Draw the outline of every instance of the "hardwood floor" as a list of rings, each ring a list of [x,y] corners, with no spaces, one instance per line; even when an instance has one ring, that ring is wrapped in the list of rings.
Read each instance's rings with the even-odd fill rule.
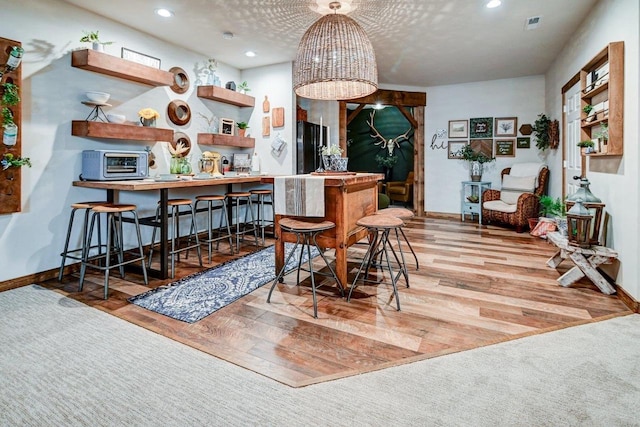
[[[409,254],[410,289],[402,278],[398,283],[402,311],[397,311],[390,284],[358,286],[349,304],[329,287],[321,288],[318,297],[318,319],[314,319],[309,280],[295,287],[295,274],[289,274],[274,292],[270,305],[265,303],[270,283],[194,324],[178,321],[128,303],[127,298],[171,281],[153,281],[146,287],[139,276],[129,273],[124,281],[116,273],[110,282],[110,299],[102,300],[102,276],[92,272],[87,278],[83,292],[77,292],[78,275],[67,276],[62,283],[52,280],[41,285],[133,323],[291,386],[298,387],[496,343],[520,337],[632,313],[617,297],[604,295],[585,279],[571,288],[562,288],[555,280],[571,266],[564,262],[557,271],[546,266],[546,261],[556,251],[547,241],[493,226],[479,228],[476,223],[434,218],[415,218],[407,224],[405,231],[418,255],[420,267],[418,272]],[[193,259],[178,263],[177,278],[194,273],[200,269]],[[357,272],[357,256],[364,253],[365,246],[357,246],[349,251],[354,256],[350,278]],[[229,256],[214,256],[213,266],[226,261]],[[245,254],[256,249],[252,245],[241,247]]]

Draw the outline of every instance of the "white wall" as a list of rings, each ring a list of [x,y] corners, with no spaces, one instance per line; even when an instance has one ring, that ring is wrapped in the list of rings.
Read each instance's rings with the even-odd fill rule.
[[[435,140],[434,145],[441,148],[431,149],[432,139],[438,130],[448,130],[448,120],[457,120],[486,117],[518,117],[518,128],[525,123],[533,124],[538,114],[544,112],[544,76],[527,77],[462,84],[430,87],[426,88],[427,96],[427,106],[425,110],[425,212],[460,213],[461,181],[469,181],[468,161],[448,159],[447,142],[461,139],[451,139],[446,136]],[[498,157],[496,161],[484,165],[483,181],[491,181],[494,188],[500,188],[500,171],[516,162],[546,161],[547,151],[543,155],[535,146],[535,139],[532,138],[531,149],[516,149],[516,157]],[[560,175],[559,169],[550,168],[551,175]]]
[[[292,93],[292,63],[288,62],[280,64],[244,70],[242,72],[242,79],[247,81],[252,89],[249,95],[256,97],[256,106],[250,121],[250,135],[256,139],[255,150],[258,154],[261,164],[261,171],[267,171],[273,173],[295,173],[294,152],[296,125],[296,111],[294,97]],[[274,107],[285,107],[285,118],[284,127],[271,128],[269,136],[262,137],[262,117],[271,117]],[[273,153],[271,149],[271,143],[278,135],[287,142],[286,148],[278,155]],[[270,112],[263,113],[263,102],[266,95],[270,105]]]
[[[172,45],[57,0],[32,0],[12,1],[0,0],[2,13],[2,36],[22,42],[24,49],[22,93],[23,104],[22,155],[32,159],[33,167],[23,169],[22,198],[22,213],[0,215],[0,254],[0,282],[55,268],[59,265],[71,203],[79,201],[105,198],[104,191],[75,188],[70,185],[81,173],[81,151],[87,149],[111,149],[144,150],[145,146],[152,146],[160,167],[151,173],[167,173],[169,156],[166,142],[154,143],[83,138],[71,136],[71,120],[84,120],[90,109],[81,103],[87,90],[97,90],[111,93],[112,112],[125,114],[128,120],[137,120],[137,113],[141,108],[152,107],[162,115],[156,126],[182,131],[188,135],[192,143],[191,162],[195,169],[202,150],[197,146],[197,133],[204,131],[206,123],[197,113],[251,122],[253,132],[259,136],[263,101],[256,99],[256,108],[239,108],[208,100],[202,100],[196,96],[194,67],[208,58]],[[175,66],[181,67],[190,75],[191,87],[184,95],[176,94],[167,87],[153,87],[71,67],[70,51],[88,46],[79,42],[84,30],[99,30],[103,39],[116,41],[106,48],[108,53],[118,57],[123,46],[161,59],[163,71]],[[276,77],[269,67],[262,76],[256,71],[241,76],[240,71],[221,63],[217,72],[222,82],[248,80],[255,94],[270,93],[274,96],[273,106],[284,106],[288,112],[293,111],[290,90],[290,71],[282,72],[288,65],[274,66]],[[167,105],[173,98],[187,101],[192,111],[192,120],[185,126],[174,126],[166,116]],[[132,195],[123,193],[121,201],[135,201],[143,215],[152,214],[159,198],[156,192]],[[249,149],[203,146],[203,150],[214,149],[227,157],[236,152],[253,152]],[[288,116],[285,139],[292,140],[292,119]],[[147,242],[150,234],[149,227],[142,227]],[[259,152],[267,145],[257,138]],[[158,21],[158,31],[162,31],[162,22]],[[269,85],[269,93],[261,87]],[[180,196],[180,192],[172,192],[172,196]]]
[[[638,171],[640,163],[640,152],[638,148],[640,137],[638,125],[639,109],[639,55],[638,51],[640,11],[638,0],[600,0],[556,60],[546,75],[546,109],[557,118],[561,111],[561,89],[574,74],[610,42],[621,41],[625,42],[624,117],[624,154],[623,158],[601,159],[590,159],[587,176],[591,183],[591,191],[606,204],[605,211],[611,215],[607,245],[619,252],[620,266],[617,282],[636,299],[640,301],[640,270],[638,265],[640,260],[640,230],[638,216],[640,209],[640,177]],[[553,186],[561,186],[559,174],[551,175]],[[561,165],[561,155],[552,160],[557,170]]]

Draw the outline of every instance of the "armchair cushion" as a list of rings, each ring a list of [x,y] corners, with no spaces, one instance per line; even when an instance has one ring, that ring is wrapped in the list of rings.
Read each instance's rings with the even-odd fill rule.
[[[483,209],[487,209],[493,211],[497,211],[505,213],[515,213],[517,210],[517,203],[509,204],[506,203],[501,200],[493,200],[491,201],[487,201],[483,203]]]
[[[517,202],[520,195],[525,192],[533,192],[535,188],[535,183],[537,176],[528,176],[518,177],[507,174],[503,176],[502,187],[500,193],[500,200],[506,204],[511,205],[515,205]]]

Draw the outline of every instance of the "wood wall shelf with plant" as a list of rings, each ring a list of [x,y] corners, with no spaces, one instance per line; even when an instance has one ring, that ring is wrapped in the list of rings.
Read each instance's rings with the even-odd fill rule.
[[[255,107],[255,98],[251,96],[217,86],[209,85],[207,86],[197,86],[197,96],[200,98],[212,100],[240,107]]]
[[[624,88],[624,42],[611,42],[580,70],[581,96],[581,104],[583,111],[581,119],[581,140],[591,140],[600,138],[601,151],[588,154],[592,157],[607,156],[623,156]],[[592,106],[596,110],[596,117],[588,119],[589,113],[584,109],[588,106]]]
[[[255,139],[250,137],[244,137],[222,134],[202,133],[198,133],[198,138],[197,143],[203,145],[210,145],[229,146],[245,148],[255,148]]]
[[[2,113],[0,117],[0,159],[5,161],[0,169],[0,214],[16,213],[21,211],[21,189],[22,165],[30,166],[29,158],[24,159],[25,163],[22,163],[22,136],[23,132],[22,123],[22,109],[21,90],[22,82],[21,63],[15,69],[4,73],[0,79],[0,109]],[[0,37],[0,64],[6,64],[9,56],[9,51],[14,47],[22,47],[20,42]],[[18,131],[14,138],[10,138],[13,145],[4,145],[5,125],[13,123]],[[13,159],[17,159],[14,163]]]
[[[162,70],[120,58],[104,53],[89,49],[84,49],[72,52],[71,61],[73,67],[79,68],[123,79],[153,86],[170,86],[174,84],[174,73]]]
[[[173,130],[169,129],[121,124],[107,123],[95,121],[90,121],[76,120],[72,122],[72,135],[82,137],[106,139],[135,140],[133,141],[164,141],[169,142],[173,141]]]

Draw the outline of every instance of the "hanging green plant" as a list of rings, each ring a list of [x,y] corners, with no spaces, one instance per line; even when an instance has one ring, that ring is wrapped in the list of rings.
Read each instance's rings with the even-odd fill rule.
[[[19,88],[16,84],[10,83],[1,83],[0,87],[2,90],[2,95],[0,99],[0,103],[4,106],[13,106],[18,105],[20,101],[19,92]]]
[[[4,171],[5,170],[11,167],[19,167],[26,166],[30,167],[32,166],[30,158],[24,158],[19,156],[15,156],[10,153],[5,153],[2,160],[0,161],[0,165]]]
[[[538,114],[538,119],[534,122],[533,129],[533,134],[536,138],[536,147],[543,151],[549,148],[551,144],[550,129],[551,125],[551,121],[544,113]]]
[[[12,111],[8,108],[7,107],[3,107],[1,113],[3,126],[7,126],[11,124],[15,124]]]

